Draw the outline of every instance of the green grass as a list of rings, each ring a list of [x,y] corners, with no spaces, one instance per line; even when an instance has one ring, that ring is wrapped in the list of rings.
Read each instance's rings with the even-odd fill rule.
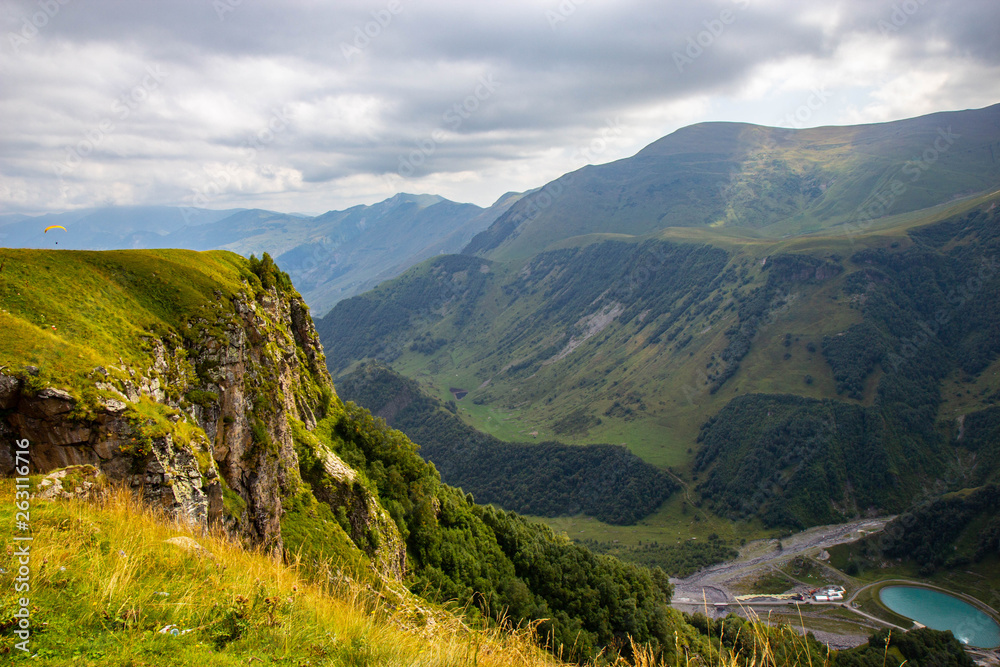
[[[17,650],[10,626],[19,607],[13,588],[17,562],[11,550],[0,554],[5,572],[0,578],[4,593],[0,603],[0,660],[28,664],[97,666],[112,665],[165,665],[199,667],[210,665],[543,665],[557,662],[536,648],[528,632],[472,631],[455,617],[400,590],[375,591],[338,573],[338,560],[324,564],[332,577],[323,585],[296,565],[286,565],[243,547],[221,534],[199,535],[184,526],[163,520],[138,504],[127,492],[114,492],[101,503],[31,501],[32,528],[30,590],[30,654]],[[14,480],[0,480],[0,521],[11,526],[14,519]],[[195,540],[204,551],[188,551],[165,541],[180,536]],[[159,632],[172,624],[185,633],[178,636]]]
[[[913,620],[892,611],[882,603],[879,597],[879,592],[884,586],[876,585],[861,592],[854,601],[858,609],[873,616],[908,630],[913,626]]]
[[[218,306],[215,290],[233,295],[242,288],[240,279],[249,275],[242,257],[226,252],[199,253],[174,250],[123,251],[97,252],[0,249],[0,305],[0,365],[18,369],[25,363],[41,367],[43,379],[59,378],[84,387],[83,376],[98,366],[138,365],[148,360],[150,351],[142,336],[173,331],[177,336],[184,333],[179,326],[193,316],[214,311]]]
[[[748,582],[746,593],[765,594],[782,594],[797,585],[777,569],[771,569],[755,577],[752,581]]]
[[[811,558],[802,556],[798,556],[787,563],[784,567],[784,571],[789,575],[795,579],[817,587],[830,583],[830,573],[829,569]]]
[[[961,415],[991,407],[996,404],[991,397],[1000,393],[1000,358],[973,378],[968,377],[965,373],[957,369],[942,381],[942,402],[938,415],[939,420],[953,420]]]
[[[639,547],[640,543],[658,542],[663,545],[676,545],[690,541],[706,541],[713,533],[738,548],[742,542],[760,538],[777,536],[779,531],[764,529],[758,521],[736,524],[705,511],[686,503],[681,492],[671,497],[659,510],[631,526],[613,526],[583,515],[571,517],[531,517],[574,540],[581,541],[615,542],[630,547]]]

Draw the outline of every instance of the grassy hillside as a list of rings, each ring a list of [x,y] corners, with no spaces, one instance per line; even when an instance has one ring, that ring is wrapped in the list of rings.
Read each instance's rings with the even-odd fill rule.
[[[529,632],[471,630],[456,617],[403,592],[385,599],[364,585],[346,578],[322,584],[293,562],[287,565],[245,549],[223,534],[201,535],[153,514],[126,493],[112,493],[103,503],[32,501],[31,588],[26,594],[30,599],[30,637],[27,654],[14,648],[22,640],[11,633],[20,607],[13,587],[18,558],[10,553],[0,554],[4,594],[0,606],[0,655],[12,664],[40,662],[49,665],[181,665],[185,666],[267,664],[378,665],[551,665],[557,662],[537,648]],[[6,525],[14,524],[14,480],[0,480],[0,517]]]
[[[474,504],[472,497],[442,483],[435,468],[420,458],[411,440],[361,408],[340,402],[324,375],[299,380],[322,384],[303,389],[317,394],[314,427],[294,418],[272,383],[246,381],[240,402],[230,408],[257,416],[262,406],[287,413],[294,449],[289,455],[292,467],[272,506],[253,509],[279,519],[288,558],[301,553],[307,570],[316,573],[324,558],[336,557],[338,567],[378,586],[368,569],[380,547],[399,538],[408,563],[403,583],[416,593],[441,603],[453,601],[473,623],[506,618],[516,625],[534,624],[541,641],[573,658],[586,659],[611,646],[628,648],[629,637],[664,655],[676,651],[673,632],[690,633],[677,613],[668,609],[671,588],[665,574],[592,553],[543,527],[513,514]],[[168,358],[193,379],[201,372],[199,344],[218,349],[271,327],[306,327],[304,322],[271,323],[252,313],[295,292],[287,278],[267,257],[257,262],[222,252],[148,251],[97,252],[0,250],[0,292],[2,296],[0,364],[6,388],[13,377],[30,396],[49,386],[69,391],[77,403],[66,419],[83,426],[105,412],[102,397],[126,403],[124,428],[161,439],[166,447],[190,449],[202,469],[210,469],[213,452],[199,419],[219,398],[206,391],[184,393],[168,383],[161,404],[145,397],[133,400],[97,384],[111,378],[129,382],[154,371],[156,344],[177,341]],[[246,437],[262,458],[252,474],[261,477],[280,464],[265,426],[256,421]],[[5,442],[18,439],[19,405],[5,405],[0,420]],[[249,377],[270,378],[273,342],[259,361],[242,359]],[[238,309],[261,327],[244,329],[234,321],[215,331],[216,313]],[[225,513],[234,520],[246,513],[249,499],[224,488]],[[352,468],[342,483],[331,477],[330,451]],[[146,456],[114,445],[112,456]],[[382,510],[391,530],[370,517]],[[368,509],[365,498],[373,499],[378,511]],[[289,355],[306,354],[293,346]]]
[[[579,444],[622,443],[648,462],[673,469],[719,511],[736,519],[757,515],[776,525],[813,525],[875,509],[899,511],[941,478],[976,471],[978,484],[996,474],[991,447],[978,444],[979,417],[968,416],[972,428],[964,450],[978,457],[974,465],[952,455],[956,443],[943,387],[948,383],[977,388],[962,401],[962,415],[986,408],[998,388],[990,372],[997,353],[997,197],[974,200],[855,237],[802,237],[780,241],[736,242],[726,235],[664,233],[664,239],[589,239],[518,262],[500,262],[471,257],[439,257],[368,293],[343,303],[318,325],[334,373],[365,357],[382,359],[444,401],[454,400],[458,415],[471,425],[502,440],[557,439]],[[797,406],[793,414],[775,404]]]
[[[363,409],[337,399],[322,375],[315,376],[327,404],[311,426],[289,417],[297,469],[273,507],[261,509],[279,518],[285,553],[255,551],[251,533],[241,543],[220,533],[197,533],[139,509],[130,495],[113,492],[101,503],[31,501],[31,646],[47,664],[232,664],[247,662],[347,665],[380,664],[552,664],[535,644],[574,660],[622,664],[616,656],[631,656],[638,664],[673,664],[692,659],[725,666],[749,664],[764,653],[775,666],[840,659],[812,640],[802,640],[787,628],[770,629],[733,619],[719,626],[685,618],[668,607],[671,587],[664,573],[594,553],[524,517],[474,503],[472,497],[442,483],[435,468],[418,457],[414,443]],[[44,387],[63,388],[77,397],[77,408],[64,419],[88,425],[97,407],[94,364],[114,365],[123,376],[155,366],[155,343],[177,339],[178,364],[199,351],[184,344],[213,346],[263,329],[211,330],[215,311],[238,307],[250,319],[255,309],[295,293],[287,277],[266,258],[251,262],[232,254],[140,251],[108,253],[4,251],[0,255],[3,296],[3,365],[5,388],[13,371],[29,397]],[[155,429],[164,445],[205,455],[194,443],[208,442],[192,402],[211,404],[211,396],[172,396],[168,387],[161,404],[147,398],[127,401],[143,429]],[[18,660],[30,659],[15,647],[20,600],[10,593],[18,556],[10,548],[0,576],[7,591],[0,608],[0,649]],[[408,566],[401,583],[375,571],[372,553],[395,535],[403,542]],[[253,413],[262,401],[273,403],[274,389],[247,382],[244,409]],[[384,511],[393,531],[374,521],[358,527],[356,517],[365,498]],[[0,484],[0,520],[14,526],[14,489],[9,480]],[[0,412],[5,435],[18,439],[19,405]],[[267,359],[248,359],[246,373],[265,375]],[[231,492],[223,498],[229,514],[239,514],[241,498]],[[953,651],[954,639],[934,637],[934,651]],[[503,621],[526,630],[517,634],[496,629]],[[258,318],[260,327],[289,325]],[[279,465],[265,455],[261,466]],[[177,625],[178,635],[159,631]]]
[[[144,337],[151,334],[185,335],[184,323],[218,307],[215,292],[233,294],[244,288],[240,280],[256,281],[245,259],[226,252],[199,253],[186,251],[113,251],[97,252],[0,249],[0,366],[16,369],[27,363],[39,367],[41,383],[58,380],[80,386],[87,384],[85,376],[97,366],[149,363],[149,351]]]
[[[854,231],[864,231],[875,219],[922,210],[959,197],[997,189],[1000,181],[1000,104],[984,109],[942,113],[890,123],[794,130],[733,123],[704,123],[683,128],[643,149],[633,157],[598,166],[589,166],[564,176],[518,203],[470,242],[464,252],[499,259],[526,258],[566,238],[595,233],[645,235],[669,227],[701,227],[737,229],[751,237],[778,238],[848,226]]]

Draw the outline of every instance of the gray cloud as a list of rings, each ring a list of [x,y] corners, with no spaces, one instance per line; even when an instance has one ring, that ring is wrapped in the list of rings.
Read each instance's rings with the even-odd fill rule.
[[[614,119],[620,128],[599,160],[622,158],[679,126],[702,120],[740,120],[770,124],[794,110],[813,87],[829,86],[830,99],[807,124],[880,121],[951,108],[986,106],[1000,98],[999,4],[992,0],[842,0],[822,5],[785,0],[723,0],[695,3],[644,0],[477,3],[395,0],[346,2],[238,0],[173,0],[169,3],[116,0],[1,1],[0,93],[0,212],[39,211],[114,202],[125,204],[186,204],[199,195],[207,206],[256,205],[287,210],[339,208],[388,196],[391,189],[431,190],[452,198],[484,204],[508,190],[526,189],[582,165],[581,151]]]

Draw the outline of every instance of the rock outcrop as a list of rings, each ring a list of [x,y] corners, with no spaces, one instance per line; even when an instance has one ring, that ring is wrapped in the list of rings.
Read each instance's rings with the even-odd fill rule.
[[[14,440],[28,440],[28,458],[32,472],[42,473],[74,466],[90,466],[99,470],[109,481],[128,484],[150,502],[163,508],[168,514],[185,518],[196,524],[207,525],[210,513],[220,514],[222,493],[214,465],[210,465],[203,475],[191,448],[176,446],[170,433],[149,440],[144,447],[136,443],[143,435],[134,420],[129,420],[127,403],[115,400],[106,401],[98,412],[82,410],[80,402],[66,391],[50,388],[34,393],[24,387],[24,382],[15,377],[0,374],[0,402],[9,412],[0,423],[0,438],[11,446],[0,449],[0,463],[6,471],[14,468]]]
[[[111,482],[129,485],[148,502],[174,516],[204,527],[219,521],[276,554],[281,553],[282,499],[299,491],[301,480],[290,419],[312,429],[337,399],[326,367],[324,355],[307,307],[297,294],[254,287],[244,280],[244,289],[233,296],[216,291],[216,301],[198,308],[180,328],[146,336],[143,343],[148,359],[141,367],[124,363],[92,369],[85,386],[40,387],[36,369],[0,369],[0,463],[6,471],[14,468],[15,441],[28,439],[32,473],[43,473],[72,466],[90,466]],[[334,507],[345,506],[352,529],[352,538],[384,575],[399,580],[406,569],[405,545],[394,523],[371,493],[355,482],[355,472],[342,462],[330,465],[330,484],[323,499]],[[330,462],[337,457],[326,449]]]
[[[406,570],[406,549],[404,541],[391,517],[359,480],[357,473],[332,452],[321,446],[316,453],[323,465],[324,477],[322,483],[313,488],[318,499],[334,507],[343,507],[350,527],[349,536],[371,559],[380,573],[393,579],[401,580]]]
[[[43,500],[62,499],[75,499],[90,500],[99,496],[107,487],[107,479],[95,466],[85,465],[83,466],[72,466],[55,471],[49,474],[39,483],[36,493],[36,497]]]

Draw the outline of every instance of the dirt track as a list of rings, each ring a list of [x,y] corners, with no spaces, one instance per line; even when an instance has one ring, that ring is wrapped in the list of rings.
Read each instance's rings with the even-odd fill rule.
[[[854,541],[866,535],[881,531],[893,517],[861,520],[850,523],[816,527],[781,540],[779,549],[779,540],[759,540],[745,545],[737,559],[709,567],[683,579],[671,579],[675,586],[672,605],[683,611],[704,611],[706,603],[710,606],[719,603],[735,603],[735,596],[731,587],[732,583],[745,578],[764,568],[776,565],[808,552],[817,552],[835,545]]]

